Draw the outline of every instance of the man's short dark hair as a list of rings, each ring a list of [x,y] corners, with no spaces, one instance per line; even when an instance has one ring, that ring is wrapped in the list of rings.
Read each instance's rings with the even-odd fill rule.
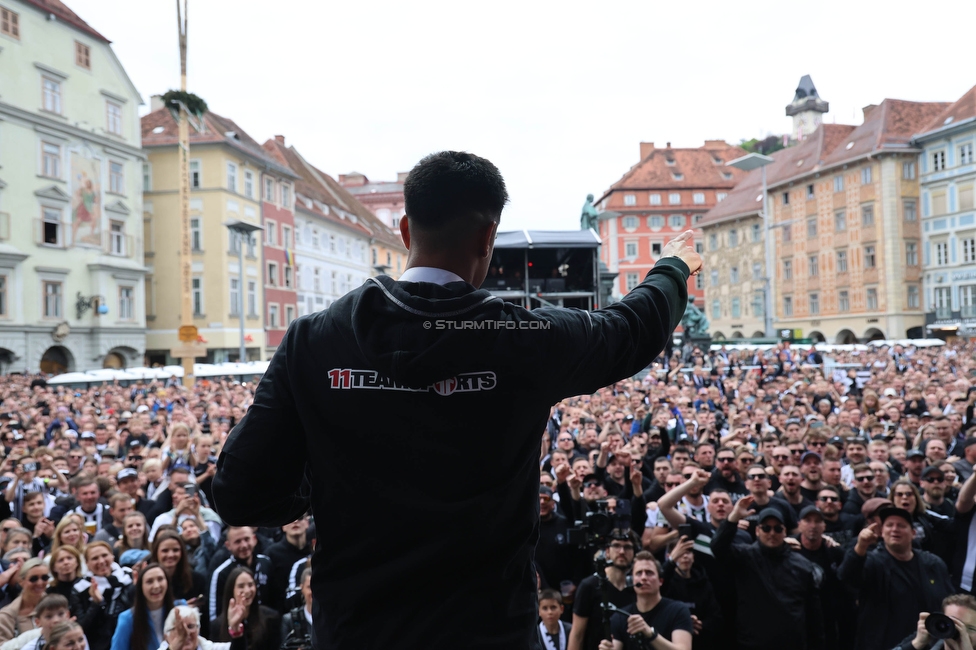
[[[540,592],[538,599],[540,603],[546,600],[551,600],[556,601],[559,605],[563,605],[563,600],[560,592],[552,589],[545,589]]]
[[[954,605],[970,609],[972,611],[976,612],[976,598],[970,594],[960,593],[947,596],[942,602],[943,611],[947,606]]]
[[[462,232],[474,226],[486,226],[493,222],[498,222],[502,211],[509,198],[504,181],[497,167],[488,160],[466,152],[443,151],[425,156],[410,172],[404,183],[405,212],[411,225],[426,233],[453,231],[460,227]]]

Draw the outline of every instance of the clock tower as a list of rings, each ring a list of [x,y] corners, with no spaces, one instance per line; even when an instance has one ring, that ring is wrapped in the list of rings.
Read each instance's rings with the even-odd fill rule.
[[[791,136],[794,141],[800,141],[814,132],[821,123],[823,114],[827,113],[829,109],[829,104],[820,98],[810,76],[805,74],[800,81],[792,101],[786,108],[786,115],[793,117],[793,127]]]

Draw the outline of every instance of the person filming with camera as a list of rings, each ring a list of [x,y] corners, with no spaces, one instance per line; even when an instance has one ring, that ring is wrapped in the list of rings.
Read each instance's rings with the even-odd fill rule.
[[[894,650],[972,650],[976,644],[976,598],[968,594],[957,594],[948,596],[943,600],[941,613],[922,612],[919,616],[916,632],[902,641]]]
[[[605,572],[607,581],[606,594],[603,593],[600,575],[594,574],[582,580],[575,595],[571,633],[569,639],[568,650],[596,650],[603,635],[603,603],[605,598],[608,603],[619,608],[635,603],[636,596],[628,574],[635,556],[636,542],[631,532],[618,529],[611,533],[605,552],[606,564]]]

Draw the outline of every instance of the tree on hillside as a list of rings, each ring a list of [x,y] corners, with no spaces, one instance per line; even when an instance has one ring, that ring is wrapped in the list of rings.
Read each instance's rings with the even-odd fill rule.
[[[751,153],[758,153],[768,155],[784,148],[781,136],[771,135],[762,140],[754,138],[749,140],[742,140],[739,145],[742,148]]]

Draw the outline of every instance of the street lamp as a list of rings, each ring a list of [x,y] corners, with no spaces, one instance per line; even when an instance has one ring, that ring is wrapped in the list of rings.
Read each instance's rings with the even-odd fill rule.
[[[239,363],[246,362],[244,301],[245,291],[245,274],[243,264],[243,256],[244,244],[254,232],[264,230],[261,226],[238,220],[229,220],[223,224],[238,237],[239,277],[239,287],[238,291],[239,301],[239,320],[240,336]]]
[[[770,338],[775,338],[775,331],[773,327],[773,302],[772,281],[774,260],[773,255],[772,229],[771,216],[767,208],[768,195],[767,189],[766,166],[774,162],[774,158],[756,153],[751,153],[731,161],[727,165],[747,172],[759,168],[761,169],[762,187],[762,207],[760,215],[763,223],[765,255],[764,291],[765,295],[764,306],[764,323],[765,337]]]

